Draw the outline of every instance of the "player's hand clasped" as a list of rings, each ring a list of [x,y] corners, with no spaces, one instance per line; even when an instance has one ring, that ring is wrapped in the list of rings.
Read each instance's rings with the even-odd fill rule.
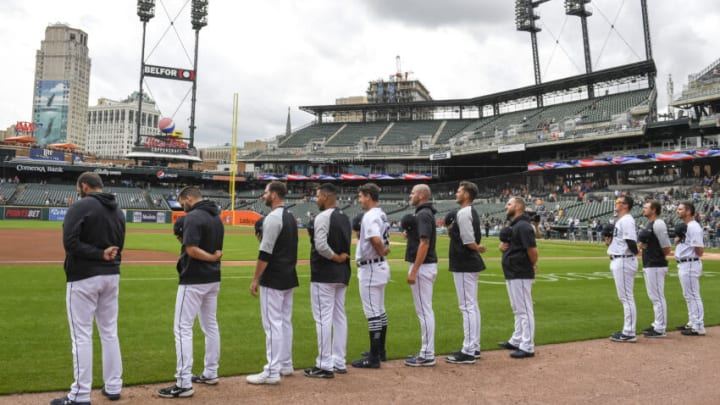
[[[117,255],[119,250],[119,246],[110,246],[105,249],[103,253],[103,260],[107,261],[111,261],[115,259]]]

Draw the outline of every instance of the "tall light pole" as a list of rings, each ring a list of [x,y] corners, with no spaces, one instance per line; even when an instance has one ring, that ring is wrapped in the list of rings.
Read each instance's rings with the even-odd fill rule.
[[[190,132],[189,147],[194,148],[195,118],[196,90],[197,90],[197,69],[198,55],[199,33],[201,28],[207,25],[207,16],[208,0],[192,0],[191,19],[192,27],[195,31],[194,65],[195,77],[192,85],[191,108],[190,124],[189,128]]]
[[[537,32],[542,30],[536,25],[536,21],[541,17],[533,9],[550,0],[515,0],[516,28],[519,31],[525,31],[530,33],[532,46],[535,83],[537,85],[541,84],[541,75],[539,61],[537,39]],[[537,107],[543,107],[542,94],[537,94]]]
[[[138,0],[137,7],[137,14],[140,18],[143,24],[142,45],[140,63],[140,73],[138,99],[138,108],[136,118],[136,139],[135,146],[140,146],[140,138],[142,110],[143,94],[144,68],[144,58],[146,34],[146,26],[147,22],[154,17],[155,4],[155,0]]]
[[[583,38],[585,65],[587,74],[592,73],[591,57],[587,24],[587,17],[592,16],[592,11],[591,7],[586,5],[586,4],[591,2],[591,0],[565,0],[565,9],[566,15],[573,15],[581,18],[581,25]],[[594,88],[592,83],[588,83],[587,89],[589,98],[594,98]]]

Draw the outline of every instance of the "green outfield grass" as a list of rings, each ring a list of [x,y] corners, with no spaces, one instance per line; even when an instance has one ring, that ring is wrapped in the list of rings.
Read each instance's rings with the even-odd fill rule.
[[[0,318],[3,322],[0,344],[1,373],[0,394],[67,389],[72,380],[71,346],[65,309],[65,279],[61,266],[0,266]],[[537,352],[541,354],[543,344],[603,338],[622,328],[622,311],[609,270],[604,246],[579,242],[539,241],[539,276],[533,290],[535,304]],[[172,381],[175,370],[175,352],[172,328],[177,279],[174,264],[162,265],[124,265],[121,278],[119,331],[126,384]],[[249,295],[248,288],[254,266],[225,266],[223,272],[218,312],[222,341],[220,373],[224,376],[259,372],[265,362],[265,347],[258,300]],[[489,249],[486,257],[488,268],[480,277],[479,296],[482,318],[482,350],[495,350],[497,341],[508,339],[513,329],[513,319],[500,266],[497,238],[482,241]],[[409,287],[405,281],[408,266],[400,261],[392,261],[392,278],[386,290],[386,306],[389,319],[388,356],[399,359],[418,351],[420,344],[419,324],[415,314]],[[436,352],[441,355],[459,349],[462,342],[462,325],[451,274],[447,270],[447,259],[441,259],[434,294],[434,308],[436,316]],[[300,265],[300,286],[295,293],[293,321],[294,325],[293,359],[296,368],[312,366],[317,352],[315,328],[309,304],[309,267]],[[363,315],[353,265],[353,274],[346,298],[349,326],[348,361],[355,359],[368,347],[366,320]],[[169,225],[128,225],[126,248],[178,251],[179,245],[171,235]],[[720,323],[720,315],[716,310],[720,293],[720,262],[706,260],[701,284],[708,326]],[[226,233],[224,260],[255,260],[258,244],[252,234]],[[687,314],[673,262],[666,287],[671,326],[685,323]],[[652,319],[652,310],[639,272],[634,291],[638,308],[638,330],[647,327]],[[60,223],[0,221],[0,228],[29,228],[60,229]],[[196,324],[195,372],[202,370],[203,338]],[[95,335],[94,386],[102,385],[99,340]],[[309,244],[305,232],[301,232],[299,258],[307,259]],[[439,236],[437,252],[447,258],[448,237]],[[402,259],[405,246],[393,244],[391,258]],[[163,229],[168,233],[137,232],[143,229]],[[402,238],[394,236],[392,241],[402,243]]]

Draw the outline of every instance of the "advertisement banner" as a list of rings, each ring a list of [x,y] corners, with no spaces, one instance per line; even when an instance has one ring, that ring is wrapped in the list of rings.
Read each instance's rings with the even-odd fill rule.
[[[29,155],[31,159],[36,160],[58,161],[65,162],[65,157],[64,152],[49,149],[33,148],[30,151]]]
[[[64,221],[64,219],[68,209],[66,208],[50,208],[49,210],[49,214],[48,219],[51,221]]]
[[[134,211],[132,221],[134,223],[166,223],[166,212],[146,211]]]
[[[36,209],[14,208],[6,208],[5,213],[5,219],[22,219],[37,220],[41,219],[41,209]]]
[[[34,134],[39,144],[44,145],[67,142],[68,103],[69,95],[69,81],[65,80],[40,80],[36,82],[33,113],[33,117],[36,128]]]

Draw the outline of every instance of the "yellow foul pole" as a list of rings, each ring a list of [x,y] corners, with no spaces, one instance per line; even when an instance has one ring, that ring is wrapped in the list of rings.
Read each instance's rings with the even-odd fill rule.
[[[233,113],[232,134],[231,159],[229,192],[231,199],[231,213],[234,225],[235,215],[235,185],[237,166],[237,135],[238,113],[238,94],[234,92],[233,101]]]

